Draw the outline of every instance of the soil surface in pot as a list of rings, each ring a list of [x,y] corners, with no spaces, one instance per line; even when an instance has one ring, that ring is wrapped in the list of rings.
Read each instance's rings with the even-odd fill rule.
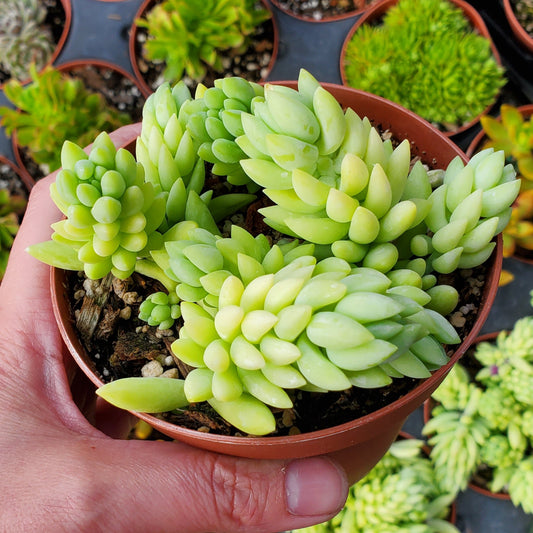
[[[26,199],[28,198],[28,193],[27,189],[18,173],[8,164],[0,160],[0,190],[7,190],[11,195],[20,196]]]
[[[510,0],[511,5],[517,19],[520,24],[533,40],[533,10],[531,6],[531,2],[526,0]]]
[[[230,51],[225,53],[222,59],[223,71],[217,72],[208,68],[206,75],[202,83],[208,87],[213,86],[215,79],[225,77],[234,76],[243,77],[249,81],[258,82],[262,81],[267,77],[271,60],[274,50],[274,22],[270,19],[265,21],[257,27],[255,32],[250,37],[250,44],[247,50],[239,54]],[[148,37],[147,28],[136,27],[136,39],[134,45],[135,55],[134,60],[146,84],[154,91],[165,81],[163,74],[165,66],[164,62],[158,63],[153,62],[145,57],[143,46]],[[183,80],[192,90],[198,83],[184,75]],[[161,2],[158,0],[153,5]]]
[[[319,21],[325,19],[336,17],[359,11],[379,0],[284,0],[278,0],[277,3],[281,9],[295,16]]]
[[[131,123],[139,122],[142,117],[142,110],[145,100],[138,87],[132,80],[122,75],[119,71],[93,64],[87,63],[68,70],[68,75],[82,80],[84,84],[89,90],[102,94],[109,106],[115,108],[131,117]],[[43,178],[47,171],[34,161],[28,149],[18,146],[22,162],[34,180]]]
[[[66,16],[64,8],[60,0],[41,0],[41,2],[46,8],[47,13],[43,22],[42,27],[47,28],[50,33],[54,46],[56,46],[59,42],[66,23]],[[1,68],[1,63],[0,66],[0,86],[11,79],[11,74]]]
[[[138,319],[139,304],[150,294],[164,289],[159,283],[135,273],[125,281],[108,276],[102,280],[87,280],[83,273],[69,272],[67,276],[67,290],[70,300],[72,319],[76,324],[82,342],[100,378],[105,382],[124,377],[150,375],[184,378],[191,369],[173,355],[170,346],[177,337],[180,325],[178,320],[171,330],[161,331]],[[289,392],[294,404],[292,409],[274,410],[277,423],[275,435],[280,436],[320,430],[353,420],[379,409],[405,395],[420,383],[419,379],[405,378],[394,380],[390,386],[374,389],[353,388],[341,392],[313,393],[297,390]],[[439,282],[454,285],[460,293],[460,302],[450,319],[462,339],[466,337],[476,319],[488,268],[483,265],[473,270],[461,270],[452,275],[441,276]],[[225,422],[205,401],[182,410],[156,415],[171,423],[200,431],[231,435],[240,435],[234,428]],[[235,215],[231,222],[241,224],[253,234],[261,232],[267,234],[262,217],[257,215],[257,203],[251,205],[244,214]],[[451,346],[446,350],[451,357],[455,347]]]

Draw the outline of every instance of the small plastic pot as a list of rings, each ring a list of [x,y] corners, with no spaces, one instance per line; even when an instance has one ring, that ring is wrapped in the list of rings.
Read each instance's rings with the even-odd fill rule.
[[[317,18],[311,14],[298,13],[288,8],[279,0],[271,0],[272,4],[282,12],[298,20],[305,22],[321,23],[322,22],[333,22],[347,19],[359,15],[369,8],[371,4],[380,0],[371,0],[359,2],[359,4],[363,4],[361,7],[341,12],[335,15],[327,15]],[[318,7],[317,9],[318,13],[320,10]]]
[[[533,54],[533,38],[524,28],[520,23],[517,18],[514,11],[510,0],[503,0],[503,5],[506,18],[513,33],[515,37],[523,46],[528,52]]]
[[[471,329],[451,357],[449,363],[439,369],[408,393],[390,404],[365,416],[331,428],[289,436],[243,437],[206,433],[181,427],[144,413],[134,413],[165,435],[197,447],[230,455],[254,458],[291,458],[330,454],[340,460],[349,473],[351,482],[355,482],[366,474],[380,459],[395,439],[408,416],[420,406],[440,384],[453,365],[460,359],[477,335],[488,315],[496,294],[501,267],[501,237],[496,248],[487,264],[486,279],[477,317]],[[412,144],[411,152],[413,156],[417,155],[428,165],[443,168],[457,155],[466,161],[464,153],[445,136],[417,115],[394,103],[374,95],[339,85],[324,83],[324,87],[333,94],[343,107],[351,107],[361,116],[367,116],[379,129],[389,130],[396,139],[409,138]],[[65,282],[65,271],[52,268],[51,275],[52,301],[57,322],[65,343],[78,364],[97,387],[103,383],[86,351],[79,340],[71,314]],[[298,82],[291,81],[278,83],[295,88]],[[124,145],[131,147],[133,142]]]
[[[373,23],[381,19],[388,10],[397,4],[399,0],[383,0],[368,8],[357,20],[348,33],[342,46],[340,58],[340,72],[343,85],[349,85],[346,77],[345,70],[347,46],[355,33],[362,25]],[[501,65],[501,59],[498,51],[482,18],[478,11],[468,3],[462,0],[449,0],[459,8],[461,8],[475,30],[481,35],[489,40],[493,56],[498,64]],[[480,117],[489,112],[493,105],[492,103],[485,110],[470,121],[451,131],[442,132],[445,136],[450,137],[457,135],[469,129],[479,122]]]

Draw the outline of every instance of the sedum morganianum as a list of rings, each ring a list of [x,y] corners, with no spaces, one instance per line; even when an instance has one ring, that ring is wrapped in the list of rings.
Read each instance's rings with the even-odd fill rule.
[[[54,226],[53,241],[32,247],[30,251],[41,260],[62,268],[83,269],[90,278],[112,273],[123,278],[135,270],[160,280],[169,293],[167,299],[157,296],[144,305],[141,315],[152,324],[167,327],[179,318],[181,327],[172,349],[177,357],[195,369],[183,380],[128,378],[107,384],[98,393],[121,407],[149,412],[178,408],[188,402],[207,401],[229,422],[245,433],[268,434],[276,429],[271,407],[290,408],[293,389],[320,391],[383,386],[402,376],[424,378],[448,361],[443,345],[460,342],[457,333],[445,317],[459,302],[456,288],[438,284],[436,274],[477,266],[491,256],[494,236],[505,227],[520,184],[499,153],[487,149],[465,165],[458,157],[445,169],[428,171],[419,161],[412,168],[409,141],[405,140],[395,147],[381,136],[368,120],[341,106],[308,72],[301,70],[297,89],[270,84],[263,87],[235,77],[217,80],[212,88],[199,86],[193,98],[183,84],[161,86],[145,104],[141,134],[137,141],[137,160],[120,150],[114,152],[106,133],[98,137],[89,156],[70,142],[63,149],[64,167],[51,191],[66,219]],[[235,224],[223,237],[220,225],[234,211],[243,207],[261,191],[275,204],[259,210],[277,238],[251,234]],[[215,191],[206,187],[205,162],[212,164],[213,173],[223,176]],[[135,214],[124,201],[132,186],[147,194],[144,202],[135,200]],[[131,215],[147,223],[128,227]],[[248,193],[235,193],[235,186],[246,186]]]

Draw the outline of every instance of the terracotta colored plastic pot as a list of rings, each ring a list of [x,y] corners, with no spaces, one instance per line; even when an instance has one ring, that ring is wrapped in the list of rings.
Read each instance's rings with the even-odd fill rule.
[[[350,30],[342,46],[340,60],[340,72],[343,85],[349,85],[345,73],[346,54],[347,46],[354,34],[363,24],[372,23],[378,20],[392,7],[398,3],[398,0],[382,0],[368,9],[355,23]],[[470,4],[462,0],[448,0],[452,3],[461,8],[475,30],[481,35],[489,40],[493,56],[498,64],[501,65],[501,61],[499,53],[481,16]],[[443,132],[443,134],[449,137],[456,135],[465,131],[470,128],[478,122],[481,116],[489,112],[493,105],[492,103],[484,111],[467,123],[452,131]]]
[[[517,18],[514,11],[510,0],[503,0],[503,5],[505,14],[508,22],[514,35],[519,42],[531,53],[533,53],[533,38],[524,28],[520,23]]]
[[[63,49],[70,31],[71,24],[72,20],[72,9],[71,0],[59,0],[63,8],[65,17],[63,29],[50,58],[47,65],[53,64],[56,60]],[[21,83],[26,84],[30,79],[21,81]],[[0,90],[2,90],[5,84],[0,84]]]
[[[454,352],[449,363],[436,371],[413,390],[394,402],[370,414],[335,427],[292,436],[240,437],[205,433],[171,424],[148,414],[136,414],[159,431],[173,438],[201,448],[231,455],[255,458],[289,458],[331,454],[341,461],[350,473],[351,481],[355,482],[367,473],[383,455],[397,436],[407,417],[424,402],[442,381],[452,366],[465,352],[478,333],[488,314],[495,297],[501,266],[501,238],[487,265],[487,274],[477,318],[471,330]],[[339,85],[323,84],[344,107],[351,107],[361,116],[366,116],[378,127],[391,132],[398,140],[409,138],[412,143],[412,156],[417,155],[431,166],[445,168],[452,158],[459,156],[466,161],[465,155],[456,145],[421,118],[398,105],[377,96]],[[57,321],[64,341],[79,365],[97,387],[102,385],[101,379],[79,340],[70,313],[65,284],[65,271],[52,268],[51,277],[52,300]],[[277,82],[295,88],[297,82]]]
[[[495,493],[477,483],[473,479],[468,483],[468,487],[479,494],[501,500],[510,500],[509,494],[505,492],[501,492]],[[434,399],[430,397],[424,402],[423,409],[423,413],[424,423],[426,423],[430,420],[433,409],[436,407],[437,403]],[[470,348],[470,350],[474,349],[476,345],[482,342],[494,342],[500,332],[490,332],[479,336],[475,339]],[[466,356],[468,358],[468,352]]]
[[[288,9],[278,0],[271,0],[271,3],[284,13],[298,20],[317,23],[324,22],[333,22],[353,17],[362,13],[372,5],[370,4],[380,0],[365,0],[357,3],[363,4],[361,8],[357,8],[334,15],[323,16],[322,18],[316,18],[312,15],[300,14]]]
[[[25,169],[21,168],[6,157],[0,155],[0,164],[8,166],[12,171],[16,173],[22,183],[28,192],[31,190],[35,182],[29,173]]]
[[[138,97],[136,100],[138,108],[137,116],[133,117],[133,121],[140,120],[144,101],[144,97],[139,83],[130,73],[118,65],[99,59],[86,59],[82,60],[76,60],[70,61],[56,67],[55,68],[61,72],[70,74],[75,77],[76,71],[88,67],[93,67],[100,71],[108,71],[113,75],[117,75],[129,81],[138,91]],[[32,170],[27,166],[31,162],[24,156],[22,147],[20,145],[15,131],[11,138],[14,156],[17,164],[34,181],[43,176],[32,176]],[[98,87],[94,87],[94,91],[102,93],[106,97],[102,90]]]
[[[158,2],[157,0],[143,0],[133,19],[134,21],[131,27],[129,35],[129,54],[132,67],[134,74],[138,80],[144,95],[147,96],[154,92],[155,88],[148,83],[140,67],[139,60],[141,52],[138,40],[140,28],[135,21],[145,16]],[[266,69],[266,74],[258,81],[265,81],[267,77],[272,69],[277,57],[278,52],[279,34],[278,27],[276,19],[273,15],[272,9],[269,3],[265,0],[261,0],[262,6],[272,14],[271,20],[273,27],[273,47],[271,57],[268,65]]]

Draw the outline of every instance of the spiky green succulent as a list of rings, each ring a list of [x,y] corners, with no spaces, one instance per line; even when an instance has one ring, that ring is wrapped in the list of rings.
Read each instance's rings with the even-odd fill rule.
[[[387,453],[367,476],[351,487],[345,506],[339,514],[328,522],[297,531],[304,533],[384,533],[457,533],[457,528],[445,520],[449,512],[449,507],[453,499],[441,489],[436,479],[432,464],[422,451],[423,441],[412,439],[398,440],[393,444]]]
[[[505,81],[503,68],[498,65],[492,53],[489,40],[473,31],[462,9],[447,0],[401,0],[387,10],[380,25],[364,24],[355,32],[347,45],[344,66],[344,72],[348,85],[377,94],[400,104],[442,128],[452,130],[472,120],[494,102]]]
[[[197,81],[202,81],[208,67],[219,73],[223,70],[222,59],[227,50],[245,51],[250,38],[257,26],[270,17],[269,11],[258,6],[256,0],[165,0],[155,6],[147,13],[146,18],[141,18],[136,21],[139,26],[147,29],[148,37],[144,45],[146,56],[149,60],[165,63],[164,80],[174,83],[186,75]]]
[[[130,156],[126,168],[118,167],[106,135],[98,139],[89,158],[73,144],[66,144],[64,168],[51,192],[67,219],[57,225],[54,241],[29,248],[34,255],[59,267],[84,270],[92,278],[112,272],[122,278],[135,271],[158,279],[168,292],[170,308],[149,302],[140,315],[154,324],[169,326],[173,307],[180,300],[180,331],[173,345],[174,356],[194,369],[185,378],[145,382],[141,394],[135,377],[108,383],[98,393],[123,407],[151,412],[173,405],[167,396],[173,387],[175,404],[206,401],[241,432],[263,435],[276,429],[272,408],[291,408],[294,389],[321,391],[382,387],[403,376],[424,379],[449,360],[443,346],[461,340],[445,316],[455,308],[459,297],[453,286],[439,284],[434,273],[479,265],[488,258],[518,190],[512,169],[504,166],[498,153],[488,149],[465,166],[457,157],[444,169],[428,172],[420,162],[410,168],[410,151],[407,139],[394,148],[391,141],[383,141],[376,129],[350,109],[345,110],[308,72],[301,71],[297,89],[267,84],[265,88],[238,78],[219,79],[211,89],[200,85],[193,98],[183,83],[163,86],[146,101],[142,129],[137,145],[138,163]],[[258,210],[272,230],[270,235],[252,233],[223,219],[249,202],[252,195],[234,193],[238,184],[263,193],[277,205]],[[133,228],[145,239],[133,238],[123,225],[123,201],[131,182],[147,194],[147,201],[138,207],[146,220],[146,227]],[[211,189],[204,173],[206,164],[227,178]],[[95,190],[85,196],[85,178]],[[139,245],[121,250],[131,240]]]
[[[44,24],[47,11],[43,3],[38,0],[5,0],[0,3],[0,65],[13,79],[24,80],[30,76],[30,65],[33,64],[37,70],[41,70],[50,60],[53,52],[54,45],[50,31]]]

